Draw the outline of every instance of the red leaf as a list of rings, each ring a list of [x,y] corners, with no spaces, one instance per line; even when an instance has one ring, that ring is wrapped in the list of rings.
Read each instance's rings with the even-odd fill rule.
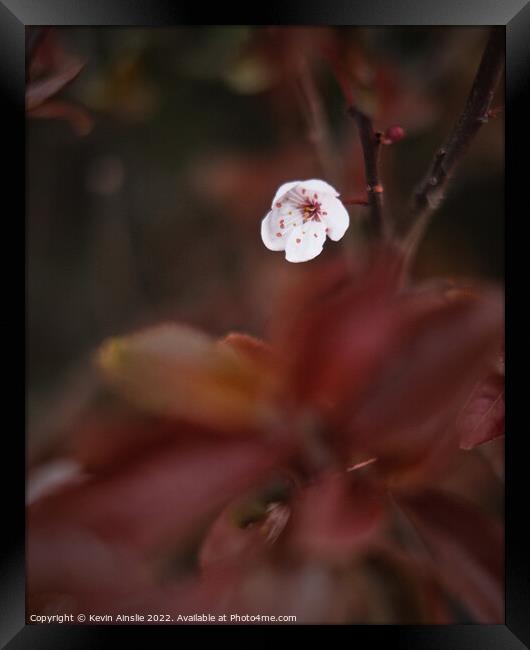
[[[388,251],[353,282],[330,274],[328,291],[323,290],[323,280],[315,281],[315,300],[306,298],[311,289],[302,290],[301,310],[294,299],[295,320],[287,323],[278,338],[283,357],[290,361],[291,379],[297,400],[306,409],[319,412],[327,435],[350,464],[352,455],[379,458],[379,469],[419,466],[427,456],[433,469],[438,459],[445,462],[458,448],[453,427],[456,415],[472,387],[497,349],[503,330],[502,298],[495,291],[450,293],[439,287],[399,292],[396,286],[400,258]],[[435,448],[441,453],[432,455]],[[313,285],[309,275],[307,284]]]
[[[78,105],[69,102],[57,100],[50,100],[28,111],[28,116],[32,118],[64,120],[68,122],[77,134],[81,136],[86,135],[92,130],[93,124],[93,119],[86,109]]]
[[[50,613],[69,611],[82,612],[89,608],[93,611],[100,609],[109,612],[125,605],[132,594],[142,594],[143,597],[154,588],[154,583],[149,584],[148,574],[134,552],[119,545],[109,544],[89,531],[77,529],[64,520],[59,526],[30,525],[27,552],[27,574],[30,611]]]
[[[356,547],[366,542],[381,522],[385,513],[383,497],[373,486],[352,474],[327,476],[302,492],[298,501],[294,503],[291,527],[291,540],[299,550],[310,555],[325,555],[348,554]]]
[[[340,416],[335,426],[344,447],[363,451],[369,456],[377,456],[380,469],[390,468],[394,475],[401,465],[407,471],[415,464],[419,470],[427,458],[431,472],[443,466],[457,449],[454,419],[472,385],[492,357],[502,333],[502,304],[496,295],[487,295],[475,298],[443,299],[439,292],[429,292],[402,297],[395,304],[381,307],[378,316],[374,310],[364,325],[366,335],[373,344],[370,354],[368,344],[360,336],[357,345],[363,349],[355,354],[353,350],[341,357],[340,340],[333,362],[343,378],[342,389],[344,396],[338,408]],[[350,360],[349,369],[356,385],[350,402],[346,398],[350,384],[345,373],[344,358]],[[361,368],[356,361],[365,358]],[[359,374],[364,378],[364,384],[360,383]],[[351,339],[344,346],[353,344]]]
[[[424,540],[431,555],[431,560],[441,582],[450,593],[468,607],[480,623],[501,623],[503,619],[504,588],[503,569],[503,531],[500,523],[487,516],[468,504],[442,492],[426,491],[420,495],[400,500],[400,505],[411,520]]]
[[[271,346],[261,340],[246,334],[232,332],[219,341],[218,345],[227,345],[266,369],[273,365],[275,354]]]
[[[217,602],[223,603],[223,610],[229,614],[282,616],[289,615],[295,616],[295,623],[344,623],[348,622],[351,586],[344,576],[323,563],[293,561],[286,563],[269,558],[250,569],[246,567],[219,574],[213,573],[207,575],[207,581],[215,580],[224,586],[224,594],[218,596]]]
[[[363,555],[356,557],[350,570],[349,582],[356,601],[353,608],[351,623],[373,624],[450,624],[452,621],[446,606],[446,599],[434,575],[415,559],[402,552],[393,542],[376,540]]]
[[[250,561],[254,562],[262,557],[268,547],[276,542],[289,520],[290,510],[287,505],[278,503],[270,503],[262,516],[256,521],[244,526],[240,525],[237,521],[232,508],[227,508],[212,525],[202,545],[199,558],[199,562],[202,569],[218,568],[222,566],[239,566]]]
[[[197,440],[202,442],[218,439],[219,433],[214,429],[209,429],[204,426],[165,418],[145,415],[125,407],[112,405],[89,413],[84,412],[78,421],[74,423],[69,431],[65,455],[75,460],[90,474],[99,475],[122,471],[127,464],[134,463],[152,453],[164,449],[177,443],[185,445]]]
[[[392,331],[393,325],[387,318],[389,296],[396,290],[399,260],[392,250],[380,252],[376,263],[363,269],[366,260],[359,262],[357,280],[352,282],[350,271],[344,264],[324,265],[315,270],[308,268],[295,288],[286,294],[278,319],[278,326],[274,336],[281,354],[289,360],[291,380],[299,400],[335,405],[345,394],[350,402],[367,381],[365,371],[379,361],[381,350]]]
[[[487,296],[470,299],[438,300],[436,294],[419,294],[405,299],[387,314],[394,319],[395,330],[385,348],[386,358],[364,393],[362,401],[354,411],[351,426],[361,438],[369,440],[377,439],[377,443],[388,447],[390,435],[397,436],[408,430],[407,442],[411,443],[415,428],[462,401],[477,375],[491,358],[502,334],[502,308],[497,296]]]
[[[166,446],[146,458],[129,465],[114,475],[94,480],[56,496],[40,499],[29,510],[29,525],[61,525],[65,522],[74,527],[91,531],[108,540],[115,540],[137,549],[152,549],[165,543],[174,545],[185,541],[197,533],[198,529],[214,511],[262,479],[279,459],[280,453],[257,443],[228,443],[222,444],[205,443],[186,448],[179,445]]]
[[[31,81],[28,85],[26,92],[26,110],[29,111],[33,110],[55,95],[63,89],[77,77],[85,65],[85,63],[75,59],[71,59],[63,65],[63,67],[52,75],[36,81]]]
[[[486,378],[476,384],[468,401],[463,408],[457,421],[457,426],[460,437],[460,446],[464,449],[469,449],[504,435],[505,408],[504,395],[504,377],[499,373],[492,373]]]
[[[148,412],[169,418],[182,419],[218,429],[229,434],[246,432],[249,436],[258,429],[267,428],[274,413],[272,406],[267,398],[274,380],[273,373],[264,372],[262,364],[228,340],[218,342],[199,330],[181,324],[173,323],[149,328],[131,335],[106,341],[101,347],[97,356],[99,366],[107,382],[130,402]]]
[[[171,611],[190,616],[198,612],[216,612],[227,590],[228,575],[206,581],[199,581],[195,576],[183,577],[178,581],[161,581],[155,570],[131,549],[119,544],[106,542],[89,532],[70,527],[66,525],[51,529],[41,528],[33,530],[28,539],[27,562],[28,612],[42,614],[62,614],[66,611],[74,614],[90,612],[98,615],[141,614],[146,616],[155,612]]]
[[[211,527],[201,547],[199,558],[199,564],[202,569],[230,565],[235,562],[240,563],[250,558],[254,558],[262,549],[264,540],[257,526],[251,526],[244,528],[238,526],[231,518],[229,512],[223,511]]]

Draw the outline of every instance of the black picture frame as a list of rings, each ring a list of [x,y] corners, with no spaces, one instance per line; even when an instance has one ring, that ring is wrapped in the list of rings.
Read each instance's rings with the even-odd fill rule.
[[[503,25],[506,29],[506,215],[525,217],[517,206],[526,206],[524,171],[515,160],[528,139],[528,113],[526,101],[530,84],[530,6],[527,0],[389,0],[327,1],[318,7],[290,1],[268,3],[259,16],[240,8],[231,8],[224,3],[205,8],[199,5],[192,7],[166,0],[0,0],[0,88],[4,98],[2,103],[12,145],[6,157],[11,162],[5,172],[5,189],[13,194],[13,205],[20,205],[24,180],[24,57],[25,27],[37,25],[94,26],[167,26],[181,24],[252,24],[417,25]],[[348,631],[353,646],[362,647],[369,643],[396,648],[431,650],[507,650],[530,647],[530,578],[526,524],[528,482],[525,427],[515,425],[511,408],[525,388],[514,379],[507,381],[508,419],[506,442],[506,616],[504,625],[396,626],[357,626]],[[6,466],[4,497],[15,504],[14,512],[3,535],[6,546],[0,565],[0,644],[10,648],[95,648],[122,642],[122,632],[132,633],[137,643],[162,644],[180,638],[183,627],[136,626],[25,625],[24,543],[24,440],[19,435],[10,452],[12,477]],[[507,336],[508,378],[513,374],[512,325],[508,307]],[[299,626],[283,626],[281,630],[297,630]],[[508,262],[507,282],[509,287],[511,273]],[[506,241],[511,241],[509,224]]]

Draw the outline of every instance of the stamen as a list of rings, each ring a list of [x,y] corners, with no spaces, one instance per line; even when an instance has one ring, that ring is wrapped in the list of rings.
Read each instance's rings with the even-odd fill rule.
[[[301,205],[301,209],[303,214],[303,222],[312,221],[321,222],[321,205],[318,201],[312,200]]]

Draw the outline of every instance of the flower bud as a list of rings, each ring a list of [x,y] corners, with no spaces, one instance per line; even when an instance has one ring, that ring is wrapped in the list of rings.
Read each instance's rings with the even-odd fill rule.
[[[395,125],[391,125],[393,126],[388,127],[384,134],[383,139],[384,144],[391,144],[400,140],[405,137],[405,130],[401,126]]]

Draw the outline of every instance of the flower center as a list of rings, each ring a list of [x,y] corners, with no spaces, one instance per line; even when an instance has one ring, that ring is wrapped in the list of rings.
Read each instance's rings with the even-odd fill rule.
[[[303,217],[303,222],[313,221],[320,222],[322,213],[321,210],[321,205],[318,201],[314,200],[309,200],[300,207]]]

